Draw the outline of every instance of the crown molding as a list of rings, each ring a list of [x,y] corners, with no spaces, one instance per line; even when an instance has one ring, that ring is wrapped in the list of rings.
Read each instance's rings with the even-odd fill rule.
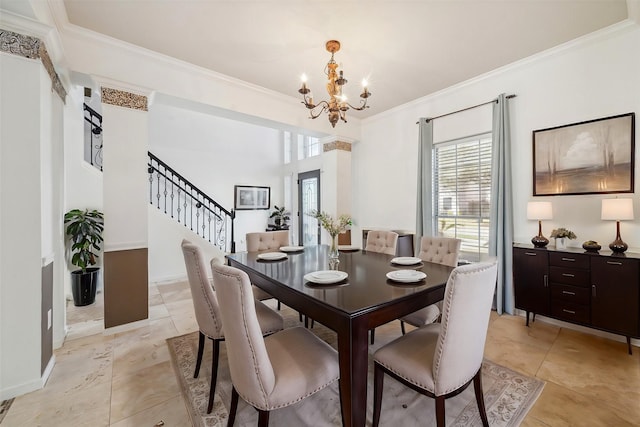
[[[634,31],[638,31],[638,24],[632,20],[627,19],[620,22],[569,41],[541,52],[532,55],[451,86],[441,90],[398,106],[362,120],[363,125],[381,120],[399,112],[423,107],[424,103],[430,102],[442,97],[450,95],[464,88],[495,77],[510,71],[516,70],[523,67],[552,56],[558,55],[570,50],[584,47],[596,44],[605,40]]]

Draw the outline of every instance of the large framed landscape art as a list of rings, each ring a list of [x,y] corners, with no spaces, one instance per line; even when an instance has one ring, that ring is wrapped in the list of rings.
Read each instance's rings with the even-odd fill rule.
[[[635,129],[635,112],[533,131],[533,196],[570,195],[608,193],[632,193],[634,188]]]

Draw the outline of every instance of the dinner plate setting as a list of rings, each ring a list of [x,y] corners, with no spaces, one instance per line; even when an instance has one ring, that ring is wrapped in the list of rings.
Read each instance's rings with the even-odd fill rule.
[[[396,257],[391,260],[391,263],[401,265],[416,265],[422,263],[422,259],[415,257]]]
[[[395,270],[397,271],[392,271],[386,274],[386,277],[391,280],[396,282],[407,283],[411,283],[418,282],[426,278],[426,274],[422,271],[410,270]]]
[[[258,260],[270,261],[279,260],[287,258],[287,254],[283,252],[267,252],[265,253],[261,253],[257,255]]]
[[[359,251],[360,249],[359,247],[351,245],[338,245],[338,250],[341,252],[350,252]]]
[[[299,252],[304,251],[304,246],[283,246],[279,248],[280,251],[285,252]]]
[[[340,282],[348,278],[348,273],[343,271],[333,270],[323,270],[310,273],[304,275],[304,279],[309,282],[317,284],[331,284]]]

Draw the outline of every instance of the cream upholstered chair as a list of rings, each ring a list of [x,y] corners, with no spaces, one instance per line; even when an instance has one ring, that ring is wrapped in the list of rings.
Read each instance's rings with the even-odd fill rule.
[[[456,268],[449,277],[445,291],[441,323],[433,323],[412,331],[384,346],[374,353],[374,401],[373,426],[377,427],[380,420],[380,413],[384,375],[388,375],[414,390],[435,399],[437,427],[445,427],[445,399],[457,395],[473,381],[477,403],[483,426],[488,427],[481,381],[481,371],[484,349],[497,275],[496,261],[466,265]]]
[[[365,251],[384,253],[390,255],[395,255],[397,246],[398,234],[392,231],[372,230],[368,232],[366,242]]]
[[[424,261],[434,263],[446,265],[452,267],[457,267],[461,242],[460,239],[440,237],[428,237],[426,236],[421,239],[420,251],[418,257]],[[426,307],[401,318],[401,329],[404,336],[405,330],[404,324],[405,322],[417,328],[426,324],[436,322],[440,315],[442,306],[441,302]]]
[[[239,395],[248,403],[259,411],[259,426],[267,426],[270,411],[291,405],[320,390],[339,379],[338,354],[333,348],[303,327],[293,327],[263,338],[258,325],[249,278],[245,272],[233,267],[211,263],[213,277],[221,305],[220,309],[225,329],[225,334],[231,377],[233,385],[231,406],[229,412],[228,426],[232,426],[235,418]]]
[[[182,240],[182,248],[197,322],[199,329],[199,344],[194,378],[198,377],[204,350],[205,337],[211,339],[213,343],[210,392],[207,413],[211,412],[213,404],[216,383],[219,352],[219,343],[224,340],[224,334],[218,301],[216,293],[210,283],[206,273],[207,267],[200,248],[187,240]],[[283,320],[280,315],[259,301],[255,301],[255,308],[259,323],[258,327],[262,334],[270,334],[283,329]],[[215,259],[211,262],[222,263],[219,259]]]
[[[368,232],[365,248],[365,251],[376,252],[395,256],[397,247],[398,234],[392,231],[372,230]],[[375,339],[375,329],[372,329],[370,341],[373,346]]]
[[[248,252],[268,251],[277,251],[280,247],[289,245],[289,230],[278,230],[280,231],[264,232],[252,232],[246,234],[246,243]],[[263,290],[255,286],[251,286],[255,299],[261,301],[274,298]],[[278,301],[278,311],[281,307],[280,301]]]

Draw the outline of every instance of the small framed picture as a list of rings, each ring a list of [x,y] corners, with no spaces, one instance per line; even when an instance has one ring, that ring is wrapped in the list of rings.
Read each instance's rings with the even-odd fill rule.
[[[270,207],[270,187],[250,186],[244,186],[236,185],[234,188],[234,204],[236,210],[268,210]]]

